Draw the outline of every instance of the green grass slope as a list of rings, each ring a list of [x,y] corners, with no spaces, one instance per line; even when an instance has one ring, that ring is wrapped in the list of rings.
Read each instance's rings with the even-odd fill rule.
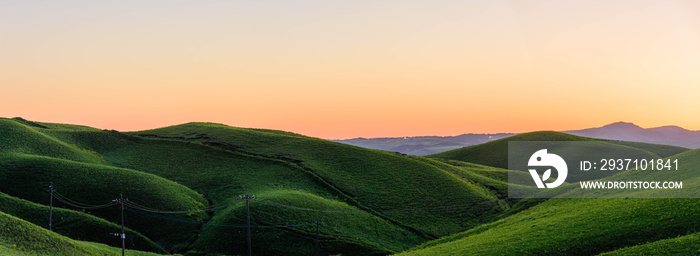
[[[377,217],[355,208],[355,212],[364,213],[351,215],[352,222],[348,222],[347,214],[336,214],[325,212],[311,212],[314,218],[299,219],[299,211],[277,210],[273,207],[259,208],[260,201],[269,201],[279,197],[289,198],[288,206],[296,207],[305,206],[306,197],[321,198],[337,204],[341,203],[332,189],[305,170],[280,160],[248,155],[197,144],[176,141],[130,138],[119,143],[111,143],[112,147],[99,149],[108,161],[119,166],[142,170],[179,182],[204,194],[211,200],[213,206],[225,206],[215,209],[211,223],[237,226],[245,222],[245,212],[241,210],[243,202],[236,197],[249,191],[259,198],[250,202],[255,224],[269,226],[284,225],[316,221],[331,223],[344,230],[352,230],[350,223],[364,223],[373,221]],[[257,252],[269,255],[274,255],[286,252],[292,254],[303,254],[314,251],[309,246],[308,232],[304,229],[256,229],[256,234],[262,232],[254,244]],[[209,225],[203,229],[200,237],[193,246],[196,251],[235,254],[244,252],[246,239],[242,227]],[[401,248],[379,248],[365,241],[352,240],[352,243],[337,232],[327,232],[324,251],[360,255],[369,252],[380,252],[384,254],[396,251]],[[390,237],[394,232],[405,233],[412,245],[425,241],[425,239],[392,223],[385,222],[389,224],[372,237]],[[95,137],[102,136],[123,136],[119,134],[101,134],[84,137],[93,138],[82,142],[85,147],[92,147],[95,141],[112,140],[107,138],[99,139]],[[290,246],[291,242],[299,237],[306,242],[306,246]],[[287,234],[285,239],[275,239],[280,233]],[[261,214],[262,213],[274,212],[277,214]],[[392,242],[400,242],[393,239],[388,239]]]
[[[76,240],[96,242],[116,246],[121,246],[121,240],[110,233],[121,233],[121,228],[119,225],[85,213],[54,207],[53,212],[53,231]],[[36,225],[48,228],[48,217],[49,207],[0,193],[0,211],[4,212],[32,223]],[[126,242],[129,248],[144,251],[150,251],[164,253],[164,249],[140,233],[127,228],[125,231],[127,237]]]
[[[88,256],[121,255],[121,248],[110,247],[100,244],[86,242],[76,241],[52,232],[13,216],[0,212],[0,255],[46,256],[61,255],[83,255]],[[127,250],[127,255],[138,256],[154,256],[159,254],[131,250]]]
[[[403,250],[410,246],[422,243],[425,239],[412,232],[355,207],[309,193],[295,191],[278,190],[257,194],[258,198],[251,203],[251,217],[254,225],[275,226],[290,224],[294,226],[254,229],[253,249],[256,254],[271,255],[302,255],[314,253],[317,226],[311,223],[322,222],[318,227],[323,255],[347,254],[352,255],[382,255]],[[233,227],[221,226],[207,226],[194,247],[201,251],[205,251],[208,245],[214,244],[227,247],[246,248],[246,234],[244,226]],[[245,223],[245,204],[241,202],[226,209],[211,220],[217,223]],[[222,237],[221,234],[230,234]]]
[[[645,244],[623,248],[613,251],[600,254],[602,256],[629,255],[679,255],[677,256],[686,255],[700,255],[700,233],[697,233],[689,235],[656,241]]]
[[[619,141],[605,141],[613,144],[632,147],[648,151],[661,157],[664,158],[682,153],[690,150],[682,147],[675,146],[656,144],[643,143],[639,142]]]
[[[2,134],[0,137],[0,153],[17,153],[44,156],[89,163],[102,163],[100,156],[95,153],[64,142],[53,137],[47,135],[36,130],[36,127],[29,126],[13,119],[0,118],[0,130]]]
[[[510,206],[519,206],[517,203],[522,199],[516,198],[508,198],[508,191],[509,187],[508,175],[516,175],[520,176],[519,180],[531,179],[529,173],[521,172],[512,172],[505,169],[470,163],[453,160],[441,161],[425,158],[421,158],[424,162],[429,163],[449,172],[462,179],[475,183],[492,191],[502,201],[499,201],[507,211],[500,214],[502,216],[511,214],[514,209]],[[481,205],[481,211],[488,211],[488,205]],[[524,186],[520,186],[524,189],[530,189]],[[519,186],[517,184],[512,186]]]
[[[287,133],[244,129],[213,125],[216,129],[205,135],[208,125],[198,124],[190,129],[199,132],[192,137],[209,139],[205,141],[191,140],[170,134],[154,136],[152,132],[142,132],[149,135],[142,138],[126,137],[122,134],[106,133],[80,134],[75,141],[78,145],[101,153],[107,161],[118,166],[145,171],[179,182],[205,194],[215,205],[232,203],[237,195],[244,193],[248,189],[255,194],[284,190],[309,193],[357,207],[394,225],[389,231],[393,232],[398,229],[408,229],[424,240],[429,238],[425,233],[435,236],[459,231],[488,221],[502,211],[495,194],[477,184],[466,182],[445,171],[412,158],[380,151],[363,149]],[[289,154],[304,151],[310,146],[323,146],[316,151],[332,150],[333,156],[325,151],[323,162],[331,162],[345,149],[335,149],[334,147],[350,148],[363,154],[346,160],[353,163],[353,170],[359,163],[366,177],[342,187],[305,165],[307,161],[280,155],[274,152],[249,151],[248,145],[230,146],[227,141],[213,138],[218,135],[231,140],[230,133],[245,139],[265,139],[278,142],[292,140],[304,147],[284,151]],[[379,209],[363,203],[374,201],[359,199],[345,190],[350,189],[360,190],[378,198],[383,202],[397,200],[392,189],[399,184],[403,189],[408,186],[395,178],[409,178],[413,172],[424,176],[417,180],[409,180],[413,187],[409,191],[418,191],[427,198],[429,193],[457,199],[448,203],[452,206],[462,203],[460,211],[453,210],[445,214],[443,201],[437,198],[431,200],[438,209],[432,209],[428,206],[420,206],[420,202],[411,202],[411,193],[399,202],[409,202],[415,205]],[[212,238],[226,229],[205,228],[203,235],[197,243],[202,250],[208,247],[228,254],[233,247],[222,246]],[[361,248],[354,250],[360,254],[377,249],[371,242],[352,242]],[[340,223],[339,230],[353,229],[344,225],[346,216],[330,214],[334,220],[327,223]],[[213,220],[241,218],[228,211],[223,212],[217,211]],[[347,250],[348,245],[338,243],[325,246],[331,251]],[[432,233],[416,231],[416,226],[432,224]],[[471,221],[462,221],[464,214],[480,217]],[[421,223],[421,218],[441,218],[442,220]],[[375,159],[377,155],[393,161],[387,164]],[[449,186],[438,192],[440,180]],[[478,205],[490,211],[478,211],[470,205]],[[364,181],[371,180],[373,187],[364,188]],[[294,214],[290,212],[282,216],[295,220]],[[266,248],[286,248],[285,245],[263,247]],[[387,243],[402,243],[392,238]],[[101,141],[113,141],[107,147]],[[340,240],[346,239],[336,233],[335,237]],[[377,233],[387,232],[380,230],[370,237],[378,237]],[[260,220],[270,225],[275,221]],[[336,177],[345,180],[349,180],[353,177]],[[272,146],[259,145],[262,150]],[[434,185],[420,184],[432,181]],[[394,246],[385,249],[401,249]],[[401,218],[408,221],[397,220],[396,216]],[[275,224],[289,224],[289,221]],[[245,136],[238,133],[250,133]],[[347,170],[348,166],[339,167]],[[318,214],[320,218],[328,218]]]
[[[81,126],[33,122],[16,118],[0,120],[0,193],[0,210],[40,224],[48,199],[47,185],[52,181],[60,193],[77,201],[94,204],[108,203],[122,192],[132,202],[149,208],[128,207],[125,213],[127,226],[134,230],[133,237],[143,235],[141,248],[161,246],[169,251],[187,252],[193,255],[218,254],[238,255],[246,253],[245,204],[237,195],[250,193],[258,197],[250,201],[254,253],[264,255],[306,255],[314,252],[317,229],[322,254],[379,255],[401,252],[414,245],[424,243],[420,247],[407,253],[499,254],[501,249],[512,254],[573,253],[595,254],[695,232],[698,222],[690,218],[697,215],[697,202],[692,200],[547,200],[515,200],[507,198],[507,171],[491,164],[507,159],[507,139],[476,146],[469,155],[482,154],[480,165],[458,158],[434,159],[366,149],[280,131],[238,128],[215,124],[193,123],[140,132],[122,133]],[[66,222],[56,222],[57,231],[81,239],[72,228],[93,228],[86,236],[112,229],[119,220],[119,208],[113,206],[80,213],[58,209]],[[610,149],[638,152],[654,157],[667,156],[686,149],[639,143],[599,141]],[[524,134],[519,140],[592,140],[575,136],[550,132]],[[692,150],[679,155],[690,168],[698,157]],[[608,230],[629,231],[635,235],[609,234]],[[557,225],[572,233],[551,237],[558,232]],[[0,251],[23,252],[11,246],[0,247]],[[662,210],[672,206],[682,210],[667,213]],[[553,246],[544,248],[545,239],[553,239]],[[102,245],[79,242],[98,248],[109,248]],[[72,208],[68,205],[55,202],[58,207]],[[193,211],[175,214],[166,211]],[[109,238],[92,240],[107,243]],[[432,238],[447,237],[425,243]]]
[[[415,229],[431,236],[442,236],[473,227],[475,223],[465,222],[464,219],[479,219],[485,222],[503,210],[496,195],[491,191],[475,183],[462,179],[447,171],[425,162],[419,158],[383,151],[367,149],[294,134],[248,129],[235,128],[216,124],[190,123],[187,124],[134,133],[139,136],[193,142],[233,151],[240,151],[271,158],[279,159],[309,172],[331,188],[340,199],[389,220]],[[462,211],[443,211],[439,209],[447,205],[463,205]],[[485,204],[490,204],[492,211],[474,210]]]
[[[593,255],[601,253],[698,232],[700,227],[700,201],[695,198],[666,199],[662,198],[638,199],[597,199],[593,198],[573,199],[554,198],[510,216],[449,237],[429,242],[413,250],[398,255],[492,255],[496,254],[509,255],[570,255]],[[664,177],[668,179],[684,179],[684,187],[691,190],[683,193],[692,193],[700,187],[700,150],[691,150],[675,156],[679,161],[679,169],[690,170],[673,174],[666,173]],[[629,170],[610,178],[617,178],[632,175],[640,179],[645,173],[637,170]],[[645,190],[637,193],[646,193],[652,198],[658,193],[675,193],[655,190]],[[656,173],[646,173],[651,179],[660,174]],[[567,193],[581,193],[580,188]]]
[[[99,131],[99,129],[86,126],[78,125],[67,124],[51,123],[35,122],[24,119],[20,117],[14,117],[16,118],[11,118],[11,120],[31,127],[48,129],[55,130],[59,130],[82,131]],[[1,119],[8,119],[6,118],[0,118]]]
[[[161,210],[197,210],[209,205],[215,209],[204,213],[174,215],[128,208],[126,212],[127,225],[170,251],[205,253],[245,254],[245,242],[243,201],[236,199],[239,194],[251,193],[258,196],[251,204],[252,222],[265,227],[255,228],[254,250],[262,254],[308,254],[313,252],[316,225],[288,226],[293,224],[323,222],[319,227],[323,254],[376,255],[397,252],[433,238],[462,231],[498,218],[510,206],[501,200],[502,194],[486,184],[492,179],[472,180],[455,172],[458,168],[435,161],[376,150],[370,150],[279,131],[237,128],[220,125],[195,123],[136,133],[123,133],[93,129],[88,127],[32,122],[19,119],[3,119],[5,134],[21,134],[6,138],[7,146],[0,150],[0,182],[7,185],[0,188],[1,192],[44,205],[48,203],[47,185],[52,181],[61,193],[77,201],[91,203],[108,202],[122,192],[134,203]],[[89,214],[118,223],[118,208],[114,206],[106,209],[88,210]],[[40,141],[29,145],[23,141],[26,136],[35,136],[27,141]],[[71,151],[76,155],[65,155],[64,151]]]
[[[122,193],[132,202],[165,210],[184,209],[196,210],[204,207],[209,204],[201,195],[190,189],[154,175],[127,169],[113,167],[97,164],[90,164],[41,156],[12,153],[1,153],[0,158],[0,185],[0,192],[41,204],[48,204],[49,196],[47,190],[51,182],[55,183],[55,188],[59,193],[76,201],[96,205],[108,204]],[[170,248],[180,245],[184,247],[197,236],[197,224],[191,224],[171,225],[167,222],[134,216],[128,216],[128,226],[151,238],[160,245]],[[120,220],[119,210],[116,205],[108,208],[89,210],[90,213],[116,223]],[[209,218],[204,212],[185,217],[195,220]],[[56,206],[71,208],[71,206],[54,201]]]
[[[626,152],[638,154],[644,153],[656,158],[674,155],[689,150],[681,147],[632,142],[602,140],[583,137],[558,132],[544,131],[542,132],[534,132],[522,134],[486,143],[458,149],[428,156],[427,157],[444,160],[455,160],[502,168],[508,168],[508,142],[513,141],[594,141],[608,144],[606,148],[616,152]]]

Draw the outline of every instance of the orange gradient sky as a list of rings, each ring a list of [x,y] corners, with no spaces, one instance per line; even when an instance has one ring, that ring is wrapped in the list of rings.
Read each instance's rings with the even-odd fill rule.
[[[677,125],[694,130],[700,130],[700,1],[350,1],[331,0],[317,1],[12,1],[0,1],[0,116],[50,122],[71,123],[124,131],[141,130],[194,121],[218,122],[234,126],[279,129],[327,139],[362,137],[435,135],[579,129],[620,121],[633,122],[643,127]]]

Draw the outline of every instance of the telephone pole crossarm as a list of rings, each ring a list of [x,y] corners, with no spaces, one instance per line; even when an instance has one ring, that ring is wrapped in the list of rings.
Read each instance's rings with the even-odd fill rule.
[[[126,238],[124,224],[124,202],[127,201],[128,201],[128,199],[124,199],[122,194],[120,194],[120,198],[113,200],[113,202],[117,202],[121,204],[121,234],[120,234],[122,241],[122,256],[126,255],[125,254],[125,240]]]

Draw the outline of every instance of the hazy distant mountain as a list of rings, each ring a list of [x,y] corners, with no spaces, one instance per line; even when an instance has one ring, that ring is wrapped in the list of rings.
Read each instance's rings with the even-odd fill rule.
[[[642,128],[632,123],[618,122],[599,127],[580,130],[568,131],[563,131],[566,133],[586,137],[605,139],[619,140],[641,142],[679,146],[693,149],[700,148],[700,131],[692,131],[676,126],[665,126],[653,128]]]
[[[463,147],[470,146],[508,137],[517,134],[511,133],[500,133],[496,134],[465,134],[457,136],[447,136],[443,137],[437,136],[402,137],[386,138],[360,138],[344,140],[335,140],[338,142],[368,148],[392,151],[413,155],[426,155],[439,153]],[[676,126],[667,126],[644,129],[632,123],[622,122],[618,122],[600,127],[580,130],[564,131],[562,132],[574,135],[593,138],[640,142],[671,145],[693,149],[700,148],[700,131],[692,131]]]
[[[392,151],[413,155],[426,155],[438,153],[464,147],[483,143],[515,135],[512,133],[500,133],[498,134],[466,134],[455,136],[447,136],[443,137],[439,136],[400,137],[388,138],[359,138],[343,140],[335,140],[338,142],[368,148]]]

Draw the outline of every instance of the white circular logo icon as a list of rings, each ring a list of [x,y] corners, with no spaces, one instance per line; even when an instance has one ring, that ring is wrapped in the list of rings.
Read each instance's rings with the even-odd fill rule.
[[[541,149],[534,153],[530,158],[528,162],[528,166],[533,167],[538,167],[547,166],[552,167],[558,172],[558,176],[556,180],[552,182],[548,183],[543,183],[550,178],[551,174],[551,169],[546,170],[541,177],[539,175],[535,169],[528,169],[533,178],[538,188],[554,188],[559,186],[564,183],[568,173],[568,169],[565,161],[559,156],[555,154],[551,154],[547,153],[547,149]]]

